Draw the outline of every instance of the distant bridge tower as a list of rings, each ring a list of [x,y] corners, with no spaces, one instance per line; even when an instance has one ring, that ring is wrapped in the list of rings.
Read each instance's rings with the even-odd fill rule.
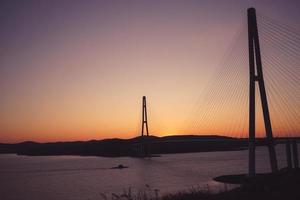
[[[147,109],[146,100],[146,96],[143,96],[142,103],[142,126],[141,135],[143,138],[144,134],[144,129],[145,131],[144,126],[146,129],[146,135],[149,136],[148,126],[147,115]]]
[[[142,121],[141,138],[141,143],[140,147],[141,153],[140,151],[141,156],[149,156],[150,154],[149,137],[148,139],[149,133],[148,126],[147,111],[146,96],[143,96],[142,101]]]
[[[249,92],[250,96],[249,105],[249,176],[255,176],[255,82],[257,82],[259,87],[262,108],[265,128],[266,132],[266,140],[269,152],[271,166],[272,172],[278,171],[277,161],[276,157],[276,153],[274,148],[272,128],[271,124],[265,87],[263,75],[259,41],[257,23],[256,16],[256,12],[254,8],[250,8],[247,10],[248,18],[248,34],[249,56],[249,61],[250,79]]]

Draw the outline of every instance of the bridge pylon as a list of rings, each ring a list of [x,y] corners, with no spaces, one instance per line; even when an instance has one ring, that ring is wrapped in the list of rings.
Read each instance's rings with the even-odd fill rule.
[[[148,139],[149,133],[148,126],[147,111],[146,96],[143,96],[142,101],[142,120],[141,137],[141,147],[143,156],[148,156],[150,155],[149,148],[149,143]]]
[[[299,168],[298,153],[297,143],[296,139],[292,141],[293,156],[294,166],[294,168]]]
[[[144,130],[146,130],[146,136],[149,136],[148,125],[147,115],[147,111],[146,96],[143,96],[142,101],[142,123],[141,136],[144,136],[145,135]]]
[[[250,8],[247,10],[248,20],[248,36],[249,58],[249,69],[250,73],[249,92],[249,146],[249,176],[255,176],[255,83],[257,82],[259,87],[260,97],[262,107],[264,122],[266,133],[266,140],[269,152],[272,173],[278,171],[277,161],[276,154],[273,142],[273,136],[271,123],[266,93],[263,75],[261,56],[257,24],[255,8]]]

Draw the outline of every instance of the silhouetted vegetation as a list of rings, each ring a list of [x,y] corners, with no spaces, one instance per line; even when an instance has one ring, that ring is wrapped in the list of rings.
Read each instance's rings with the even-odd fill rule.
[[[227,190],[215,193],[209,190],[209,188],[205,189],[201,188],[193,188],[189,190],[178,192],[173,194],[169,194],[160,196],[158,190],[147,188],[147,190],[142,191],[135,193],[131,190],[125,191],[120,195],[115,194],[107,195],[102,195],[102,198],[108,200],[108,199],[117,200],[246,200],[261,199],[268,200],[266,199],[279,200],[285,199],[290,200],[300,200],[300,192],[299,188],[300,184],[300,169],[294,170],[289,171],[283,170],[276,174],[260,174],[259,176],[250,179],[243,175],[233,176],[226,176],[222,177],[223,181],[230,182],[235,179],[235,180],[241,181],[241,186],[231,190]]]

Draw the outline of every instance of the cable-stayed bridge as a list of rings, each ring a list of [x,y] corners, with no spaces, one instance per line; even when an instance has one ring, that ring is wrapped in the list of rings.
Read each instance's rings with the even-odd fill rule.
[[[187,133],[210,134],[216,134],[225,135],[238,138],[248,138],[249,144],[249,176],[255,176],[255,150],[256,138],[264,138],[268,147],[272,172],[278,171],[277,161],[275,149],[276,142],[282,142],[282,137],[286,140],[288,166],[291,167],[291,155],[293,155],[294,161],[294,167],[298,166],[297,144],[294,140],[291,151],[290,141],[300,136],[300,59],[300,30],[290,25],[285,24],[256,12],[254,8],[249,8],[245,19],[236,35],[232,41],[229,49],[219,66],[210,82],[202,93],[190,117],[187,121],[188,126],[181,131]],[[142,136],[144,136],[144,125],[146,125],[147,135],[148,137],[148,126],[145,100],[143,100],[143,109]],[[144,139],[144,143],[146,151],[145,156],[149,153],[149,145]]]

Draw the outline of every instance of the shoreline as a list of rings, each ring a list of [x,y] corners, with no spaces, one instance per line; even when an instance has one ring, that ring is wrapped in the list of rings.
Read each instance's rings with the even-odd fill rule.
[[[236,149],[217,150],[201,151],[184,152],[166,153],[162,153],[158,155],[157,154],[148,156],[141,156],[123,155],[119,156],[107,155],[109,156],[103,155],[90,155],[72,154],[40,154],[42,155],[36,154],[31,155],[29,154],[8,153],[0,153],[0,157],[2,155],[14,155],[19,156],[38,157],[42,157],[61,156],[70,156],[89,157],[94,157],[113,158],[121,158],[125,157],[130,158],[152,158],[163,157],[164,155],[183,154],[202,153],[224,152],[233,151],[245,151],[249,149],[245,148],[242,148],[238,149],[238,148]]]
[[[11,153],[20,155],[37,156],[51,156],[66,155],[89,156],[114,157],[148,157],[144,155],[159,155],[166,154],[189,153],[203,152],[236,151],[244,150],[248,149],[248,138],[236,138],[214,135],[175,135],[173,136],[168,136],[162,137],[150,136],[146,138],[140,137],[128,139],[110,139],[86,141],[66,142],[37,143],[35,142],[25,142],[14,144],[0,144],[0,154],[6,154]],[[256,146],[264,146],[266,143],[265,139],[256,139]],[[285,139],[281,137],[281,142],[276,143],[279,144]]]
[[[172,154],[181,153],[208,152],[242,150],[248,147],[248,143],[246,139],[242,139],[213,135],[207,136],[185,135],[178,135],[176,136],[171,136],[161,137],[149,136],[147,139],[140,137],[129,139],[114,139],[96,140],[88,141],[66,142],[43,143],[29,142],[24,142],[16,144],[0,144],[0,154],[14,153],[19,155],[38,156],[67,155],[90,156],[115,157],[145,157],[145,152],[143,151],[147,142],[147,150],[150,155]]]
[[[216,192],[209,190],[211,189],[192,188],[188,190],[179,191],[174,193],[166,194],[159,196],[156,190],[153,190],[152,193],[142,192],[135,194],[130,190],[119,196],[121,197],[125,197],[124,200],[242,200],[265,199],[280,200],[284,199],[293,200],[300,200],[300,192],[299,188],[300,182],[300,169],[289,169],[284,168],[275,174],[267,173],[259,174],[255,177],[251,178],[248,177],[244,174],[234,175],[226,175],[213,178],[218,180],[218,182],[224,183],[235,184],[239,183],[240,185],[232,189],[225,189],[224,191]],[[104,199],[110,199],[108,196],[105,196]],[[114,200],[115,195],[114,197],[110,198]]]

